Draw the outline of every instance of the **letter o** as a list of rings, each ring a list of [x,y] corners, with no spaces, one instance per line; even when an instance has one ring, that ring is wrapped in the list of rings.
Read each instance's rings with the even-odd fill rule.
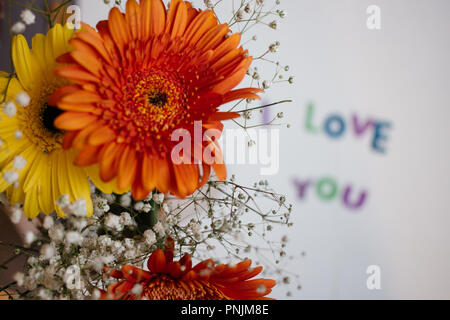
[[[346,129],[346,125],[342,117],[338,115],[331,115],[333,116],[329,116],[325,122],[324,127],[325,132],[332,138],[338,138],[343,135]]]
[[[324,178],[320,180],[319,180],[316,185],[316,190],[319,197],[323,200],[324,200],[328,201],[333,199],[337,195],[338,189],[337,183],[331,178]]]

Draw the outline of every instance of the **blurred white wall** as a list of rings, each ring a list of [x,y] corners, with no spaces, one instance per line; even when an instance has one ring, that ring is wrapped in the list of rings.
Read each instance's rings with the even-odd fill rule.
[[[276,34],[269,30],[265,36],[281,41],[280,60],[290,65],[295,81],[294,86],[283,86],[269,93],[269,100],[292,98],[295,102],[289,106],[274,108],[272,112],[283,111],[292,128],[281,130],[280,174],[268,178],[277,191],[285,193],[294,204],[295,227],[290,230],[290,253],[298,256],[304,250],[307,256],[292,261],[287,268],[301,275],[302,291],[291,290],[293,299],[396,298],[450,298],[450,232],[449,192],[450,188],[449,152],[450,84],[450,0],[283,0],[281,6],[288,14]],[[298,198],[293,179],[318,179],[331,176],[339,185],[339,193],[346,184],[353,184],[355,195],[358,190],[367,190],[367,200],[359,210],[349,210],[339,198],[329,202],[320,201],[314,189],[309,189],[303,201]],[[304,128],[308,102],[315,103],[314,125],[321,125],[330,114],[340,114],[347,122],[347,131],[341,139],[331,139],[323,133],[311,134]],[[359,138],[354,134],[351,119],[355,113],[362,124],[369,118],[392,123],[392,128],[384,131],[389,138],[382,144],[387,148],[383,155],[371,149],[372,129]],[[108,15],[101,0],[81,0],[83,20],[92,24]],[[378,265],[381,269],[381,290],[368,290],[366,284],[368,265]],[[365,11],[372,4],[381,8],[381,30],[369,30],[366,25],[368,15]],[[232,166],[231,170],[243,181],[250,183],[258,179],[258,167]],[[275,297],[286,298],[284,291],[276,290]]]

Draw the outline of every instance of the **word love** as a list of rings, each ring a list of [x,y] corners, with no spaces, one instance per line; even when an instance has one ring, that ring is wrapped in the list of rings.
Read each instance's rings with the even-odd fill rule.
[[[329,177],[325,177],[317,180],[309,179],[294,179],[293,182],[297,190],[298,200],[305,200],[308,194],[309,193],[314,192],[320,200],[327,202],[340,198],[344,206],[350,209],[355,210],[362,209],[368,197],[368,190],[357,190],[350,184],[339,188],[337,181]]]
[[[322,126],[318,125],[315,118],[315,104],[310,103],[307,107],[305,126],[307,131],[313,134],[318,134],[321,130],[328,136],[333,139],[338,139],[343,137],[347,131],[353,131],[354,135],[358,138],[362,137],[366,134],[371,134],[371,148],[375,151],[381,153],[386,153],[386,145],[388,138],[388,130],[391,129],[391,122],[381,121],[373,119],[361,119],[357,114],[353,114],[350,119],[346,119],[338,114],[331,114],[324,119]]]

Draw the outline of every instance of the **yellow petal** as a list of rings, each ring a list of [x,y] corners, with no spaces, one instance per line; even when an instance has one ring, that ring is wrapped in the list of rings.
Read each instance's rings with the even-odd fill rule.
[[[9,75],[3,72],[0,72],[0,100],[4,99],[4,93],[7,88],[7,95],[5,100],[8,101],[14,101],[18,93],[24,91],[24,89],[16,78],[13,78],[9,79]],[[1,111],[2,113],[3,115],[3,111]]]
[[[37,156],[40,158],[35,161],[39,163],[35,172],[33,172],[36,177],[37,175],[38,195],[39,207],[43,213],[47,215],[53,213],[55,210],[55,204],[53,199],[52,188],[52,173],[51,164],[49,160],[49,156],[45,154]]]
[[[47,81],[51,79],[54,77],[52,68],[47,68],[46,51],[46,37],[42,34],[37,34],[33,37],[32,42],[32,54],[34,55],[36,63],[40,68],[42,77],[44,77]]]
[[[34,218],[39,215],[40,211],[39,212],[37,191],[36,190],[32,190],[32,191],[28,193],[25,195],[24,210],[26,216],[30,219]]]
[[[130,190],[120,190],[117,186],[117,179],[115,178],[112,180],[108,182],[103,182],[99,175],[99,166],[100,165],[97,164],[87,167],[84,168],[87,174],[92,182],[98,189],[104,193],[108,194],[112,193],[121,194],[128,192]]]
[[[8,197],[13,205],[14,204],[23,202],[25,196],[23,188],[24,182],[28,174],[30,174],[29,170],[35,159],[37,155],[36,148],[33,146],[29,146],[27,149],[20,153],[20,156],[24,157],[26,161],[26,166],[22,169],[17,171],[19,174],[19,179],[17,180],[18,186],[12,186],[9,191]]]
[[[88,179],[85,170],[82,168],[74,166],[73,163],[76,154],[69,154],[65,151],[65,163],[64,165],[67,171],[63,178],[60,180],[67,179],[71,192],[71,198],[76,200],[85,199],[87,208],[87,215],[91,216],[93,212],[93,207],[91,198],[90,193],[90,187]]]
[[[26,40],[23,35],[18,35],[13,38],[12,43],[12,58],[17,75],[20,82],[26,91],[30,92],[35,85],[39,82],[41,76],[39,73],[39,68],[36,61],[35,57],[31,53]]]
[[[58,173],[59,175],[58,161],[60,161],[60,152],[54,152],[49,155],[51,159],[51,167],[52,174],[51,179],[52,189],[53,201],[51,202],[55,203],[56,201],[62,194],[60,191]],[[63,212],[59,206],[54,205],[55,207],[56,212],[60,217],[64,217],[66,216]]]

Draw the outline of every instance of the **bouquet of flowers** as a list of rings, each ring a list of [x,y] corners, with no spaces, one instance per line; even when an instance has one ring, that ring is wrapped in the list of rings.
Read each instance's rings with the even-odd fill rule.
[[[252,112],[263,112],[267,105],[255,105],[262,93],[275,84],[294,82],[284,74],[290,69],[274,60],[279,42],[268,44],[266,51],[255,58],[242,47],[258,40],[249,30],[277,29],[278,21],[286,15],[279,7],[279,1],[246,0],[232,1],[204,1],[204,7],[194,7],[189,1],[173,0],[167,5],[161,0],[104,1],[109,12],[107,20],[99,21],[95,28],[83,22],[69,21],[66,10],[72,0],[52,4],[44,0],[40,6],[32,2],[9,1],[22,7],[21,21],[10,24],[13,73],[0,73],[0,189],[2,200],[13,222],[19,222],[23,215],[33,220],[36,230],[27,234],[24,244],[0,242],[0,246],[14,247],[14,257],[27,256],[24,268],[16,273],[13,281],[0,289],[1,293],[12,299],[180,299],[186,300],[266,299],[276,283],[288,283],[290,277],[279,267],[286,254],[287,236],[272,240],[268,234],[275,228],[289,226],[292,206],[263,179],[250,186],[239,184],[235,175],[228,178],[220,141],[225,121],[234,123],[244,131],[263,125],[280,125],[281,113],[267,123],[254,123]],[[47,34],[34,34],[31,50],[22,33],[35,19],[40,14],[49,26]],[[231,12],[228,22],[222,23],[227,17],[220,15],[220,11]],[[262,266],[253,266],[249,257],[255,257]],[[269,68],[276,71],[264,81]],[[9,260],[0,266],[7,270]]]

